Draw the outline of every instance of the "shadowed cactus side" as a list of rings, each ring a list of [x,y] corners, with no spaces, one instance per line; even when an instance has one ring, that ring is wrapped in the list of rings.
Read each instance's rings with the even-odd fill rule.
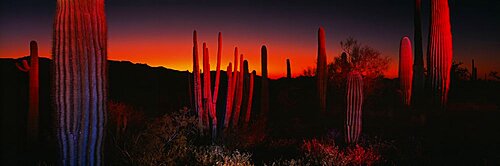
[[[402,101],[405,106],[410,106],[411,101],[412,85],[413,70],[412,66],[413,62],[412,55],[412,49],[410,39],[407,37],[403,37],[401,40],[400,44],[399,57],[399,71],[400,89],[402,97]]]
[[[433,101],[442,108],[445,108],[447,103],[450,80],[450,73],[453,53],[452,50],[452,39],[448,1],[449,0],[431,0],[431,8],[429,34],[429,40],[427,52],[429,68],[428,69],[430,81],[430,87],[432,94]]]
[[[58,0],[57,3],[52,46],[54,79],[53,96],[54,95],[57,124],[56,130],[60,149],[60,165],[102,165],[103,159],[102,153],[107,117],[107,88],[108,84],[107,57],[107,29],[104,4],[104,0],[89,0],[85,1],[77,0],[72,1],[68,0]]]
[[[291,70],[290,61],[289,59],[286,59],[287,69],[287,78],[290,79],[292,78],[291,74]]]
[[[327,79],[328,73],[327,75],[326,49],[326,45],[325,32],[323,28],[324,27],[320,27],[318,31],[318,50],[317,63],[316,72],[317,90],[319,101],[319,108],[321,112],[326,112],[326,99]]]
[[[347,108],[345,124],[345,138],[347,143],[356,143],[358,140],[361,133],[362,125],[362,118],[363,96],[363,82],[362,77],[360,73],[356,71],[353,71],[348,75],[347,82],[346,106]]]
[[[261,113],[265,118],[269,110],[269,82],[268,78],[267,61],[267,49],[265,45],[264,44],[261,48],[261,70],[262,74],[261,85]]]
[[[471,74],[470,78],[472,81],[476,81],[477,79],[477,68],[475,67],[475,63],[474,59],[472,59]]]
[[[39,119],[39,69],[38,50],[37,41],[30,41],[30,64],[25,60],[22,61],[22,66],[17,63],[16,64],[19,70],[29,73],[29,103],[28,108],[29,106],[27,121],[27,138],[29,143],[32,143],[38,141]]]
[[[413,72],[412,95],[411,99],[413,105],[417,106],[421,106],[425,84],[424,65],[423,59],[422,40],[421,16],[421,0],[415,0],[414,13],[414,57]]]

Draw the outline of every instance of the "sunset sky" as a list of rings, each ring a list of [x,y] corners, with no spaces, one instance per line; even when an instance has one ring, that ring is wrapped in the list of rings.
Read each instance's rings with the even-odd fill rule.
[[[108,57],[112,60],[124,60],[180,70],[192,70],[192,31],[197,29],[199,42],[206,41],[210,50],[212,69],[215,69],[216,60],[217,32],[223,32],[223,48],[222,69],[225,69],[229,62],[233,60],[233,50],[236,45],[249,63],[250,70],[256,70],[260,76],[260,47],[265,44],[268,49],[269,74],[272,79],[286,76],[286,58],[291,60],[293,77],[300,75],[305,68],[314,66],[317,54],[317,31],[319,26],[324,26],[326,33],[328,63],[341,54],[340,41],[352,36],[362,43],[371,46],[392,59],[386,77],[393,78],[397,76],[398,49],[400,40],[404,35],[413,40],[413,0],[332,0],[328,1],[310,0],[301,1],[297,0],[284,1],[276,0],[158,0],[106,0],[106,10],[108,25]],[[500,71],[500,3],[496,0],[450,0],[451,21],[453,38],[454,60],[464,62],[465,66],[470,69],[471,59],[475,59],[478,70],[478,77],[483,78],[485,73],[492,71]],[[1,0],[0,15],[0,58],[18,58],[29,54],[29,40],[38,40],[41,57],[51,57],[52,26],[56,0]],[[429,0],[422,0],[424,52],[426,52],[429,8]]]

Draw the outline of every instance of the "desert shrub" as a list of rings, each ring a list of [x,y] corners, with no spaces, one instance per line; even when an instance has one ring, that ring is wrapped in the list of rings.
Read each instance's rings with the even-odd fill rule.
[[[220,146],[208,146],[204,147],[201,147],[194,151],[194,155],[196,163],[199,165],[206,165],[229,166],[237,166],[235,165],[241,166],[252,165],[251,160],[252,155],[249,153],[244,153],[237,151],[239,150],[230,151]]]
[[[364,147],[359,145],[351,146],[343,149],[336,145],[333,141],[325,142],[318,141],[317,139],[313,139],[309,141],[304,141],[303,147],[302,147],[305,152],[305,159],[313,165],[372,165],[377,163],[381,161],[381,157],[377,149],[370,147]]]
[[[114,129],[117,136],[119,133],[123,133],[127,130],[129,126],[137,126],[142,124],[140,123],[144,121],[144,114],[136,108],[128,104],[122,102],[114,101],[109,101],[108,104],[108,112],[110,123],[109,123]]]
[[[194,146],[193,144],[198,135],[197,120],[193,112],[184,107],[180,111],[165,115],[148,122],[145,130],[136,134],[130,134],[115,142],[116,146],[120,151],[123,157],[123,164],[130,165],[174,165],[188,163],[190,159],[190,155]]]

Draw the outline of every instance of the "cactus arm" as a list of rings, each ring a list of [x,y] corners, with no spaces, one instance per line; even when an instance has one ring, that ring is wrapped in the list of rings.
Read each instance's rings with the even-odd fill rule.
[[[245,118],[245,125],[247,125],[247,127],[250,120],[251,113],[252,101],[253,96],[254,82],[254,77],[256,72],[255,70],[250,74],[249,85],[249,92],[247,106]]]
[[[20,71],[27,72],[30,70],[30,66],[28,64],[26,60],[22,60],[21,65],[22,63],[22,67],[19,63],[15,63],[16,66]]]
[[[215,84],[213,96],[213,103],[215,109],[217,101],[218,95],[219,86],[220,78],[220,67],[221,63],[222,45],[222,36],[221,32],[219,32],[218,37],[218,43],[217,58],[216,71]]]

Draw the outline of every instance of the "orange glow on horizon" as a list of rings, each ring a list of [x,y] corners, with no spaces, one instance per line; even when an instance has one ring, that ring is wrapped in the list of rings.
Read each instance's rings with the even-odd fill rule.
[[[286,77],[286,58],[290,59],[291,63],[292,77],[297,77],[301,75],[304,69],[315,66],[317,54],[317,42],[315,37],[310,41],[302,43],[290,41],[276,40],[271,38],[266,41],[253,38],[240,38],[233,35],[225,35],[223,31],[223,46],[221,70],[225,70],[229,62],[233,63],[233,56],[234,46],[238,46],[240,53],[244,54],[244,58],[249,61],[249,71],[256,70],[257,75],[261,75],[260,68],[261,68],[260,49],[263,44],[267,45],[268,53],[268,70],[270,78],[275,79]],[[108,59],[122,61],[130,61],[134,63],[140,63],[147,64],[154,67],[160,66],[181,71],[192,70],[192,30],[185,33],[174,36],[125,36],[115,37],[111,35],[108,41]],[[19,58],[29,54],[29,41],[16,41],[4,42],[0,43],[1,58]],[[389,56],[391,59],[388,70],[384,73],[386,78],[398,78],[398,46],[396,43],[393,50],[380,50],[383,56]],[[217,50],[217,32],[208,34],[204,33],[199,33],[199,42],[200,46],[204,40],[207,42],[211,57],[215,57]],[[481,68],[478,68],[478,74],[479,78],[483,78],[485,73],[491,71],[500,70],[494,65],[494,61],[484,61],[476,58],[476,63],[481,64]],[[339,56],[341,52],[336,41],[332,41],[327,38],[327,62],[331,63],[334,57]],[[51,58],[51,42],[39,42],[39,53],[40,57]],[[464,62],[464,67],[470,68],[469,57],[457,56],[456,61]],[[211,70],[216,70],[216,58],[210,58]]]

